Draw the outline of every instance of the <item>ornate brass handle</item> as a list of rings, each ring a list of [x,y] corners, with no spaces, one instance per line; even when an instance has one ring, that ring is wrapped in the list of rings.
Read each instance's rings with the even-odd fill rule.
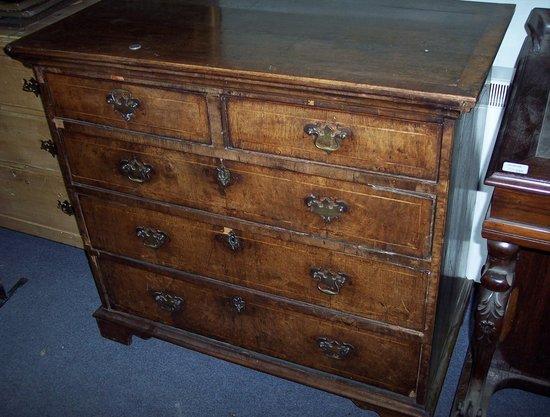
[[[133,98],[131,92],[123,89],[113,89],[107,94],[106,99],[107,103],[112,105],[113,109],[121,115],[126,122],[130,121],[134,116],[135,111],[139,106],[141,102],[137,99]]]
[[[136,227],[136,234],[138,238],[140,238],[145,246],[155,249],[157,249],[164,245],[169,239],[167,234],[162,231],[154,229],[147,227]]]
[[[352,353],[355,349],[351,344],[343,342],[323,336],[324,337],[318,337],[316,341],[318,346],[325,355],[331,358],[340,360],[348,358]]]
[[[146,163],[140,161],[134,157],[135,158],[129,159],[122,159],[119,163],[119,169],[120,173],[124,175],[131,181],[139,183],[143,183],[150,180],[153,172],[153,167]]]
[[[343,140],[347,138],[351,137],[352,133],[350,129],[346,128],[342,128],[336,125],[325,123],[316,123],[312,124],[306,124],[304,127],[304,132],[308,135],[313,137],[315,146],[320,149],[330,154],[330,153],[339,149]]]
[[[246,304],[245,300],[241,297],[237,296],[238,297],[233,297],[231,300],[231,304],[237,313],[241,313],[245,310]]]
[[[334,200],[333,198],[327,197],[320,198],[314,195],[311,195],[305,198],[305,203],[307,207],[309,207],[312,212],[317,214],[322,217],[325,222],[329,223],[336,219],[340,218],[342,214],[347,212],[349,209],[348,205],[344,201],[338,200]]]
[[[326,294],[331,295],[338,295],[342,287],[349,279],[347,275],[343,273],[339,272],[335,273],[327,269],[321,268],[311,268],[310,274],[313,279],[318,282],[317,286],[318,290]]]
[[[184,301],[182,298],[166,292],[160,291],[153,291],[153,290],[149,292],[159,307],[164,310],[174,313],[181,311],[184,305]]]

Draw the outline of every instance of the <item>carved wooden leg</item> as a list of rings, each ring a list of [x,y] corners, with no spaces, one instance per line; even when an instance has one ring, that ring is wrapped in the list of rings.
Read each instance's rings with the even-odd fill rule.
[[[100,333],[103,337],[120,343],[126,345],[130,345],[132,341],[133,331],[125,327],[112,322],[96,318],[97,323]]]
[[[482,274],[480,291],[476,300],[474,322],[474,333],[471,341],[472,363],[472,368],[467,391],[463,401],[459,402],[456,414],[461,417],[485,417],[490,396],[493,392],[486,392],[485,385],[492,358],[498,344],[502,328],[503,320],[514,278],[516,260],[518,252],[518,246],[504,242],[488,241],[488,258]]]

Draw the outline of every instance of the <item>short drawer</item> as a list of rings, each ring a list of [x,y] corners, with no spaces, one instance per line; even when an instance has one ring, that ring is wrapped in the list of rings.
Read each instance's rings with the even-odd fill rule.
[[[130,201],[126,204],[81,194],[80,201],[92,246],[97,249],[214,278],[295,299],[316,304],[409,328],[422,330],[424,321],[424,302],[428,277],[422,273],[406,268],[292,242],[286,242],[262,233],[261,227],[255,232],[234,230],[208,219],[196,220],[146,209]]]
[[[205,95],[145,86],[110,80],[102,80],[48,73],[46,77],[52,100],[55,116],[86,121],[154,134],[203,143],[211,143]]]
[[[294,172],[207,157],[132,142],[68,132],[63,135],[73,181],[132,194],[151,199],[169,202],[297,231],[387,251],[422,257],[428,256],[431,251],[431,225],[434,200],[427,196],[380,189],[374,187]]]
[[[368,329],[359,322],[349,326],[345,317],[335,316],[320,317],[263,294],[235,286],[220,285],[210,281],[202,281],[181,276],[170,276],[105,259],[100,262],[102,276],[106,283],[109,299],[113,308],[229,343],[238,346],[285,360],[391,390],[404,395],[415,393],[421,343],[413,336]]]
[[[367,114],[349,113],[336,110],[331,110],[249,99],[244,99],[231,97],[227,99],[228,140],[231,147],[276,155],[280,155],[363,169],[377,172],[407,176],[436,181],[439,156],[441,131],[440,124],[420,122]]]

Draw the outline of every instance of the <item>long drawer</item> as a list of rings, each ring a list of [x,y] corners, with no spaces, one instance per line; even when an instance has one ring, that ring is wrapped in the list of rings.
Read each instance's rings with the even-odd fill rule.
[[[67,197],[63,179],[59,172],[0,163],[0,226],[9,228],[80,247],[82,243],[77,227],[74,216],[69,216],[58,209],[58,201],[65,201]]]
[[[359,323],[347,324],[345,317],[318,317],[265,294],[254,292],[235,286],[220,285],[214,282],[193,280],[182,276],[174,277],[105,259],[100,261],[102,276],[108,288],[109,298],[113,308],[172,326],[187,330],[235,345],[303,365],[388,389],[404,395],[415,394],[421,344],[416,338],[394,334],[383,334],[365,327]]]
[[[52,100],[55,116],[104,124],[140,132],[144,132],[204,143],[211,143],[205,95],[182,91],[148,87],[111,80],[102,80],[48,73],[46,77]]]
[[[439,124],[386,117],[376,114],[352,113],[331,109],[326,109],[260,100],[229,97],[226,106],[228,124],[227,128],[229,143],[232,147],[276,155],[281,155],[392,174],[402,175],[431,180],[437,179],[437,171],[441,134],[441,129]]]
[[[33,76],[33,72],[22,64],[8,57],[8,56],[0,52],[0,105],[14,106],[22,108],[35,110],[43,113],[42,103],[39,97],[31,92],[27,92],[21,91],[25,80],[29,81]]]
[[[226,228],[223,223],[205,219],[201,221],[142,208],[135,202],[110,201],[88,195],[80,195],[79,198],[92,246],[97,249],[234,283],[291,298],[324,306],[405,327],[422,330],[424,321],[424,302],[428,276],[410,269],[292,242],[286,242],[262,234],[260,227],[256,233],[247,232]]]
[[[47,142],[50,138],[50,134],[47,122],[43,116],[36,116],[18,112],[6,111],[0,109],[0,160],[5,161],[32,166],[53,171],[59,172],[59,167],[57,159],[51,154],[41,149],[42,141]]]
[[[99,129],[94,136],[77,132],[79,128],[66,126],[63,137],[73,181],[128,193],[147,198],[174,203],[333,239],[341,240],[382,250],[427,258],[431,251],[431,227],[434,201],[430,197],[378,189],[374,187],[294,172],[206,157],[108,137],[102,137]]]

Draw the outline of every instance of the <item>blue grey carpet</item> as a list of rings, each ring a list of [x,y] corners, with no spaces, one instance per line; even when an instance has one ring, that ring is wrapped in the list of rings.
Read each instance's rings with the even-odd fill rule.
[[[357,409],[349,400],[158,341],[135,338],[132,345],[128,347],[101,338],[91,314],[100,304],[83,251],[57,243],[0,228],[0,275],[8,288],[21,276],[30,279],[0,311],[0,417],[96,417],[107,416],[128,417],[183,416],[220,417],[293,417],[326,416],[372,417],[377,414]],[[505,390],[494,395],[490,411],[491,417],[549,417],[550,399],[515,390]],[[436,415],[440,417],[448,416],[466,347],[466,329],[463,325],[439,402]]]

